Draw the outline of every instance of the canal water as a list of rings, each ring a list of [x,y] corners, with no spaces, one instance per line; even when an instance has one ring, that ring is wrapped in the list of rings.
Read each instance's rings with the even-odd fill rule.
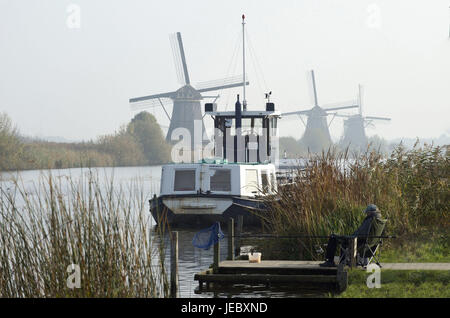
[[[50,174],[56,179],[63,180],[77,180],[90,173],[94,173],[100,182],[106,182],[113,182],[115,188],[122,186],[125,190],[132,183],[139,183],[139,187],[142,188],[147,198],[151,198],[154,194],[158,195],[159,191],[161,175],[161,166],[148,166],[144,167],[88,168],[59,169],[45,170],[33,170],[14,172],[6,172],[0,173],[0,181],[2,188],[11,191],[14,186],[11,180],[15,178],[21,182],[26,191],[31,193],[36,190],[36,185]],[[322,296],[324,292],[312,291],[300,291],[291,292],[253,288],[247,288],[243,285],[238,294],[230,292],[216,295],[209,293],[199,295],[194,292],[198,285],[194,278],[195,274],[206,269],[211,265],[213,258],[213,249],[205,250],[197,248],[192,245],[192,240],[195,234],[199,229],[191,229],[189,230],[177,229],[179,237],[179,297],[227,297],[231,296],[248,297],[295,297]],[[221,259],[226,259],[227,253],[227,239],[221,240]],[[171,251],[167,250],[167,260],[169,260],[170,252]],[[148,200],[146,200],[146,210],[148,210]]]

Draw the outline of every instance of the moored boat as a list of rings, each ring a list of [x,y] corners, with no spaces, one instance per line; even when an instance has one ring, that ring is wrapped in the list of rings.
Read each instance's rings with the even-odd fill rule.
[[[263,111],[247,110],[247,102],[245,98],[245,84],[242,87],[244,91],[242,105],[238,94],[234,111],[217,111],[217,105],[212,103],[205,104],[205,114],[210,115],[214,122],[213,155],[211,159],[202,159],[196,163],[177,163],[164,165],[162,168],[160,194],[150,199],[150,209],[154,218],[158,223],[167,221],[171,225],[179,227],[188,227],[211,223],[242,215],[246,225],[255,225],[260,224],[260,214],[267,211],[265,198],[274,194],[277,188],[275,159],[278,160],[278,138],[277,121],[280,117],[280,113],[275,110],[275,105],[268,100]],[[244,77],[242,83],[246,83],[245,72],[245,52],[244,54]],[[245,24],[243,15],[243,29]]]

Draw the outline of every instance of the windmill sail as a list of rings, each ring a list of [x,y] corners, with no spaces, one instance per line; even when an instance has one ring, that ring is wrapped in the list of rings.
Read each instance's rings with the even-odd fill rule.
[[[333,111],[347,109],[358,108],[358,105],[355,103],[354,105],[346,106],[342,106],[330,108],[323,108],[323,110],[328,112],[329,111]]]
[[[200,93],[242,86],[242,80],[236,77],[202,83],[197,90],[190,84],[190,80],[184,48],[180,32],[171,35],[170,38],[176,71],[178,80],[182,86],[175,91],[132,98],[129,101],[132,109],[142,109],[150,107],[156,107],[159,105],[163,108],[170,122],[166,137],[166,141],[170,142],[179,140],[176,134],[177,128],[185,128],[190,133],[191,139],[191,150],[195,149],[194,134],[199,132],[194,131],[195,123],[201,122],[202,129],[200,138],[207,141],[207,137],[203,120],[200,101],[204,98]],[[164,106],[171,102],[173,103],[172,114],[169,116]],[[171,140],[174,136],[175,140]]]
[[[181,85],[185,85],[190,84],[190,80],[189,75],[187,68],[186,57],[185,58],[184,48],[180,31],[171,35],[170,38],[174,60],[175,65],[177,74],[178,80]]]
[[[155,98],[138,101],[132,102],[130,100],[130,107],[132,111],[139,110],[149,108],[161,107],[162,105],[166,106],[172,104],[172,99],[165,97],[161,97],[163,98]]]
[[[128,101],[131,103],[135,103],[139,102],[152,100],[156,100],[159,98],[174,98],[174,97],[176,94],[176,92],[167,92],[169,93],[165,93],[150,95],[141,97],[133,98],[132,98]]]
[[[308,110],[289,112],[281,114],[282,116],[297,115],[306,115],[307,117],[306,128],[301,140],[305,147],[307,147],[310,152],[319,152],[331,146],[332,142],[329,130],[329,125],[327,122],[327,116],[331,114],[330,111],[334,111],[346,109],[356,108],[358,107],[357,102],[353,101],[346,103],[333,104],[333,106],[328,108],[319,105],[315,75],[313,69],[311,72],[311,79],[314,102],[314,106]]]
[[[382,117],[367,116],[363,117],[368,120],[379,120],[390,121],[391,119],[392,118]]]
[[[391,119],[386,117],[364,116],[362,112],[363,104],[363,87],[360,85],[358,85],[358,101],[359,113],[355,115],[338,115],[336,116],[348,118],[344,120],[344,134],[341,141],[341,145],[344,147],[348,147],[354,150],[365,150],[368,145],[368,139],[365,130],[367,124],[375,120],[379,120],[390,121]]]

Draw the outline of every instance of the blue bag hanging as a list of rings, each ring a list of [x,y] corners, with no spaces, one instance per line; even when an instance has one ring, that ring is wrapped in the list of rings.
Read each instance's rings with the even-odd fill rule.
[[[221,229],[220,224],[221,223],[217,222],[215,224],[210,227],[206,229],[201,230],[195,234],[192,243],[195,247],[200,248],[207,250],[213,245],[214,245],[220,240],[224,238],[224,234]]]

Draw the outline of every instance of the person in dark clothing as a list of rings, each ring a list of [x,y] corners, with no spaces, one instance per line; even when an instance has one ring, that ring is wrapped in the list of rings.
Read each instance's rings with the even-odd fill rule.
[[[369,204],[365,210],[366,216],[362,223],[358,228],[351,236],[368,236],[372,225],[377,226],[377,222],[373,222],[375,218],[381,222],[386,222],[381,219],[381,213],[377,207],[377,206],[373,204]],[[325,262],[319,265],[325,267],[331,267],[336,266],[334,262],[334,258],[337,248],[339,244],[344,248],[346,248],[348,243],[347,242],[346,236],[341,236],[332,234],[329,239],[326,252],[325,258]],[[358,240],[358,249],[364,244],[364,240]]]

